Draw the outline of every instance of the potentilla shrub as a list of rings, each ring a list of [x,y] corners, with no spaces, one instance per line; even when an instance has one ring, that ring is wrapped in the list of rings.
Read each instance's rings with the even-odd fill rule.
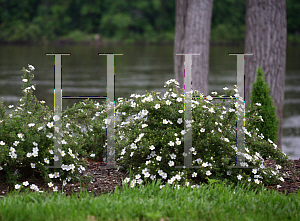
[[[11,185],[17,185],[18,179],[23,179],[31,177],[35,173],[40,174],[35,178],[42,178],[52,188],[52,179],[57,179],[65,183],[71,180],[76,180],[76,177],[85,170],[86,162],[78,158],[79,155],[84,156],[88,154],[81,148],[82,144],[74,141],[73,136],[66,127],[62,127],[62,149],[57,150],[61,153],[62,159],[62,164],[61,168],[45,168],[45,166],[53,166],[55,161],[59,160],[54,151],[54,125],[53,112],[43,105],[44,101],[39,102],[31,92],[35,89],[35,85],[30,86],[30,82],[35,76],[30,73],[34,71],[34,67],[30,64],[28,69],[23,68],[24,73],[22,89],[24,96],[18,101],[18,105],[8,117],[5,113],[5,107],[2,101],[0,107],[0,166],[1,174],[3,175],[4,181]],[[13,104],[8,107],[13,109]]]
[[[102,113],[106,113],[105,105],[101,105],[97,102],[88,99],[76,104],[74,104],[72,108],[68,108],[63,111],[64,126],[65,126],[71,129],[74,134],[81,135],[78,140],[75,136],[74,138],[77,142],[82,143],[82,149],[89,153],[89,157],[98,160],[102,160],[106,153],[106,148],[105,143],[107,138],[105,125],[103,120],[107,117]],[[83,126],[86,131],[82,133]]]
[[[253,84],[253,88],[251,92],[251,96],[250,98],[251,102],[247,110],[251,109],[254,106],[258,105],[258,109],[262,120],[255,121],[252,123],[254,127],[258,129],[260,133],[259,137],[267,141],[269,139],[275,143],[277,142],[278,124],[280,120],[276,118],[276,106],[274,105],[272,97],[269,94],[270,89],[268,85],[265,81],[265,76],[263,75],[263,71],[261,67],[259,67],[256,72],[257,73],[256,80]],[[263,156],[268,156],[269,152],[264,152]]]
[[[124,183],[131,181],[131,187],[144,183],[145,184],[155,179],[162,179],[163,184],[193,186],[202,183],[209,179],[213,179],[222,181],[226,180],[236,184],[241,182],[255,188],[261,187],[262,184],[279,183],[284,182],[283,175],[279,173],[280,164],[275,172],[270,168],[265,168],[264,160],[261,156],[261,151],[265,149],[271,150],[277,164],[279,161],[283,165],[291,165],[286,155],[281,152],[271,140],[266,141],[258,138],[255,128],[248,123],[244,129],[246,142],[245,153],[245,166],[251,166],[255,168],[231,169],[227,167],[235,165],[236,156],[241,154],[236,146],[236,114],[243,118],[243,108],[236,103],[232,103],[232,108],[227,109],[219,104],[212,104],[209,100],[213,97],[207,96],[208,100],[192,100],[192,146],[189,151],[192,155],[192,166],[200,166],[200,168],[175,168],[175,166],[184,166],[184,157],[188,155],[184,151],[184,110],[184,94],[178,95],[177,90],[179,83],[171,79],[164,84],[168,89],[163,98],[153,92],[146,95],[132,95],[133,99],[123,101],[122,98],[116,108],[116,113],[122,118],[116,127],[115,138],[116,142],[115,151],[116,161],[130,167],[130,176],[125,179]],[[258,115],[250,115],[251,111],[246,113],[246,123],[260,119]],[[129,117],[135,117],[129,121],[125,121]],[[225,94],[231,96],[231,90]]]

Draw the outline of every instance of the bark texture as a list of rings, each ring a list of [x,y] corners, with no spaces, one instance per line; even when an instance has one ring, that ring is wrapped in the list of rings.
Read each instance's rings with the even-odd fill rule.
[[[213,0],[176,0],[176,20],[175,29],[174,52],[174,64],[175,80],[180,83],[178,90],[179,93],[181,93],[180,89],[184,88],[184,64],[185,56],[175,54],[192,53],[202,53],[199,55],[192,55],[192,89],[197,90],[205,95],[208,95],[208,84],[209,62],[209,54],[210,38],[211,24],[213,4]]]
[[[250,102],[250,96],[253,82],[256,80],[256,71],[260,65],[266,75],[266,81],[270,88],[270,96],[273,98],[274,104],[277,108],[276,113],[277,119],[280,119],[279,128],[277,135],[278,138],[277,143],[278,148],[282,150],[281,146],[282,126],[283,117],[284,99],[285,76],[286,66],[286,56],[287,34],[286,4],[285,0],[278,0],[274,1],[270,0],[246,0],[246,25],[245,48],[245,53],[253,53],[253,55],[245,56],[245,96],[246,108]]]

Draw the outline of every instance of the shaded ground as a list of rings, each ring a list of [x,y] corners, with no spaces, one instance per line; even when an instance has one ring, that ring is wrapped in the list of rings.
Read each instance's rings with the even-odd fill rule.
[[[285,173],[288,173],[289,176],[285,177],[283,177],[285,182],[282,183],[280,188],[277,188],[277,185],[271,185],[267,187],[267,189],[273,191],[277,191],[282,194],[286,193],[285,195],[287,196],[291,193],[293,192],[298,193],[298,192],[300,188],[300,157],[298,160],[293,160],[294,162],[292,169],[295,173],[295,177],[293,181],[292,176],[292,172],[289,168],[282,168],[278,171]],[[274,163],[269,160],[265,160],[266,166],[275,169]]]
[[[87,159],[87,167],[83,174],[93,174],[93,179],[91,184],[90,182],[88,186],[88,190],[94,195],[101,195],[101,193],[105,193],[114,192],[116,186],[122,187],[122,179],[125,179],[129,173],[123,173],[114,169],[102,169],[98,167],[107,165],[104,162],[94,161]],[[30,189],[30,185],[33,184],[37,185],[40,191],[48,192],[53,190],[51,186],[51,189],[43,180],[37,179],[39,174],[38,171],[35,175],[23,180],[18,180],[18,184],[28,181],[29,185],[24,188]],[[86,190],[87,183],[82,182],[80,188],[80,182],[70,182],[63,187],[63,192],[68,196],[72,195],[73,191],[76,194],[80,192],[81,189]],[[5,196],[9,192],[15,188],[10,186],[2,180],[0,175],[0,196]],[[59,187],[57,192],[61,193],[63,184],[59,181],[52,181],[53,185]],[[30,190],[34,192],[36,190]],[[19,191],[23,192],[24,190]]]
[[[88,191],[91,192],[91,195],[96,196],[107,193],[114,192],[116,186],[122,187],[122,179],[124,179],[128,176],[129,172],[123,173],[114,169],[102,169],[98,167],[107,165],[102,162],[88,160],[87,168],[84,174],[88,173],[93,175],[93,183],[90,183],[88,187]],[[300,157],[299,160],[294,160],[293,170],[297,173],[294,180],[291,179],[292,173],[291,169],[285,168],[280,169],[280,172],[288,173],[290,175],[284,178],[286,182],[282,183],[280,188],[277,188],[277,185],[269,186],[266,188],[270,191],[277,191],[282,194],[286,192],[286,196],[293,192],[298,192],[300,188]],[[86,190],[86,183],[82,183],[80,189],[80,182],[76,183],[68,183],[63,189],[64,193],[68,196],[72,195],[72,190],[76,195],[81,190]],[[40,191],[48,192],[48,191],[53,189],[48,187],[44,182],[45,181],[38,180],[33,177],[29,179],[19,181],[19,184],[25,181],[28,181],[30,185],[33,184],[37,185]],[[13,190],[15,186],[11,187],[6,183],[0,180],[0,196],[5,196],[8,192],[9,187],[9,191]],[[54,186],[58,186],[58,192],[61,193],[62,191],[62,184],[58,182],[53,182]],[[267,167],[273,167],[274,169],[273,163],[268,160],[265,160]],[[28,185],[26,188],[31,189]]]

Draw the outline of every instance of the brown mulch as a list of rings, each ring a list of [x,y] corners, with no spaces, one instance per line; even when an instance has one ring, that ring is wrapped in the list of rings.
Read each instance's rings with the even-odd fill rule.
[[[294,161],[293,165],[291,169],[286,167],[279,169],[280,173],[286,173],[289,175],[282,178],[284,178],[284,182],[283,182],[279,185],[282,187],[277,188],[277,185],[271,185],[267,186],[267,189],[273,191],[277,191],[282,194],[286,193],[285,195],[287,196],[292,193],[293,193],[297,194],[300,188],[300,158],[297,160],[291,160]],[[275,165],[274,161],[272,162],[269,160],[264,160],[266,164],[267,167],[271,167],[274,169],[275,169]],[[294,171],[294,176],[293,174]]]
[[[99,196],[102,194],[113,193],[116,186],[119,186],[119,189],[121,189],[122,183],[122,179],[128,177],[129,172],[123,173],[114,169],[103,169],[98,166],[107,166],[104,162],[89,160],[91,159],[87,159],[87,168],[84,174],[93,174],[93,183],[89,183],[88,190],[91,196]],[[286,196],[293,192],[297,193],[300,188],[300,157],[299,160],[294,160],[293,168],[296,173],[294,181],[291,179],[292,171],[288,168],[284,168],[280,169],[280,172],[288,173],[290,175],[282,178],[286,181],[279,185],[282,187],[278,188],[277,189],[277,185],[271,185],[267,187],[268,191],[277,191],[282,194],[286,192]],[[80,182],[76,183],[69,183],[63,187],[63,191],[67,197],[78,193],[82,190],[86,191],[86,183],[81,183],[81,189],[80,186]],[[46,185],[44,181],[36,179],[32,176],[31,178],[17,182],[20,184],[24,182],[24,181],[28,181],[30,185],[33,184],[37,185],[40,191],[49,192],[51,188]],[[11,187],[0,179],[0,199],[5,196],[9,192],[15,188]],[[58,187],[58,192],[61,193],[62,191],[62,183],[59,181],[52,183]],[[267,167],[275,168],[270,160],[265,160]],[[30,189],[29,184],[26,188]],[[125,165],[122,166],[126,167]]]
[[[114,192],[116,186],[119,186],[119,189],[121,189],[122,183],[122,179],[128,177],[129,172],[123,173],[112,168],[110,169],[103,169],[98,167],[102,166],[106,166],[106,163],[99,161],[94,161],[87,158],[87,167],[83,174],[83,175],[88,174],[93,174],[93,183],[89,183],[87,191],[89,191],[90,195],[98,196],[102,194]],[[23,180],[18,180],[18,184],[22,184],[23,182],[28,181],[29,185],[25,188],[30,190],[30,185],[33,184],[37,185],[40,191],[48,192],[53,191],[53,187],[57,186],[58,193],[62,193],[62,185],[63,187],[63,193],[67,196],[73,195],[73,193],[77,195],[81,190],[86,192],[87,183],[76,181],[72,183],[72,180],[64,186],[63,186],[61,181],[57,181],[55,180],[51,182],[55,185],[50,188],[43,180],[35,178],[40,176],[38,171],[33,174],[36,176],[32,176]],[[9,184],[4,182],[0,176],[0,199],[6,195],[14,189],[14,186],[9,186]],[[35,190],[31,190],[29,191],[36,192]],[[19,191],[23,192],[24,190]]]

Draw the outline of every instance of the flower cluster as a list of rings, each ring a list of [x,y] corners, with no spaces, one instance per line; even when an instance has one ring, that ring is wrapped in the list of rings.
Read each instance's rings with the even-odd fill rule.
[[[174,80],[170,80],[164,85],[169,89],[162,99],[154,93],[145,95],[132,95],[133,99],[124,102],[120,99],[121,103],[117,106],[116,113],[121,115],[122,121],[117,130],[116,156],[120,156],[117,161],[130,166],[133,173],[130,178],[125,178],[125,184],[131,180],[131,187],[149,180],[160,179],[171,185],[181,183],[187,186],[191,183],[201,183],[210,177],[218,179],[228,179],[234,183],[245,182],[258,184],[282,181],[284,180],[278,171],[273,171],[269,168],[265,168],[263,156],[267,158],[272,156],[259,155],[265,150],[277,158],[277,162],[285,163],[288,157],[280,151],[272,141],[267,142],[259,140],[259,136],[249,122],[259,120],[260,116],[248,114],[253,110],[247,112],[246,119],[247,127],[243,129],[245,133],[248,147],[244,148],[247,154],[243,154],[246,159],[242,166],[252,166],[257,169],[236,169],[228,170],[228,166],[235,166],[235,155],[241,155],[236,146],[236,132],[235,127],[236,115],[240,116],[244,109],[242,105],[232,103],[228,111],[218,104],[214,106],[207,100],[192,101],[192,115],[193,147],[190,148],[194,160],[192,166],[200,166],[200,169],[187,168],[181,171],[174,166],[182,166],[187,155],[184,151],[184,136],[186,132],[183,127],[185,94],[178,96],[176,89],[179,84]],[[126,116],[133,117],[130,121],[125,121]],[[212,100],[212,96],[207,96],[208,100]],[[234,97],[239,97],[237,93]],[[227,95],[231,94],[230,90]]]
[[[51,169],[44,167],[52,165],[59,160],[58,156],[54,153],[54,130],[53,114],[48,107],[44,106],[45,101],[38,101],[32,94],[32,90],[35,90],[35,85],[30,86],[30,82],[34,76],[30,73],[36,69],[32,65],[28,65],[28,69],[23,68],[24,74],[22,78],[23,84],[22,88],[24,95],[18,102],[18,106],[9,115],[1,114],[0,123],[0,168],[4,173],[4,178],[7,183],[11,185],[16,185],[18,179],[23,178],[28,178],[36,173],[45,180],[49,187],[53,186],[52,179],[58,179],[62,181],[64,185],[72,179],[76,177],[84,171],[86,166],[85,162],[78,157],[87,154],[82,149],[82,144],[80,144],[73,139],[73,136],[63,123],[62,148],[57,148],[62,157],[62,167]],[[5,113],[5,108],[2,101],[0,107],[1,113]],[[9,108],[14,108],[14,105],[9,105]],[[33,186],[34,190],[38,191],[37,187]],[[53,187],[53,190],[57,190],[57,187]]]
[[[283,165],[288,165],[287,161],[288,157],[276,148],[276,144],[262,140],[264,134],[259,134],[259,130],[253,127],[251,122],[263,120],[259,114],[259,103],[246,112],[246,127],[242,127],[246,135],[246,154],[241,154],[236,147],[236,118],[244,117],[244,106],[237,103],[232,102],[229,109],[219,104],[213,105],[210,101],[214,99],[208,95],[204,101],[204,95],[200,95],[197,101],[191,100],[192,113],[193,117],[191,121],[186,122],[189,129],[185,131],[184,105],[185,97],[190,95],[189,93],[178,95],[176,88],[180,85],[174,79],[166,82],[164,86],[168,88],[163,98],[153,92],[146,95],[132,95],[133,99],[124,102],[122,97],[117,99],[119,103],[116,107],[116,113],[121,122],[116,125],[115,150],[118,164],[128,165],[130,169],[130,177],[125,178],[124,183],[131,181],[131,187],[156,179],[162,179],[165,184],[175,185],[179,188],[182,185],[194,187],[207,180],[228,180],[234,183],[242,182],[252,184],[256,187],[262,184],[276,183],[284,180],[278,170]],[[58,150],[62,157],[62,167],[51,169],[44,167],[52,164],[59,159],[54,152],[55,131],[53,112],[43,105],[44,101],[37,101],[32,92],[36,87],[29,85],[34,76],[30,73],[35,70],[32,65],[28,65],[28,69],[23,68],[24,73],[22,89],[25,95],[18,101],[18,106],[9,116],[5,115],[5,108],[0,101],[0,170],[4,170],[6,181],[19,189],[21,185],[16,183],[18,178],[27,178],[35,172],[40,172],[40,176],[57,192],[50,179],[58,179],[63,182],[64,186],[83,172],[86,165],[83,157],[91,156],[102,159],[106,144],[106,128],[112,122],[106,116],[107,110],[111,109],[113,105],[108,101],[102,105],[91,101],[82,102],[63,112],[62,127],[62,148]],[[245,159],[244,166],[253,166],[253,168],[237,169],[228,170],[228,166],[234,166],[236,155],[243,155]],[[184,153],[184,136],[188,130],[192,130],[192,146],[188,153]],[[189,154],[193,157],[192,165],[200,168],[175,168],[184,165],[184,158]],[[277,166],[276,171],[265,167],[264,158],[271,158],[276,160]],[[227,91],[228,88],[223,88],[228,96],[232,96],[232,91]],[[78,120],[85,126],[86,131],[83,132]],[[38,191],[38,187],[32,184],[30,188]],[[197,96],[198,91],[191,91],[192,94]],[[28,186],[29,182],[24,182],[22,186]],[[235,86],[235,93],[239,92]],[[243,99],[236,100],[243,103]],[[8,108],[14,108],[11,104]],[[216,91],[211,93],[217,95]],[[238,97],[238,93],[233,96]]]

